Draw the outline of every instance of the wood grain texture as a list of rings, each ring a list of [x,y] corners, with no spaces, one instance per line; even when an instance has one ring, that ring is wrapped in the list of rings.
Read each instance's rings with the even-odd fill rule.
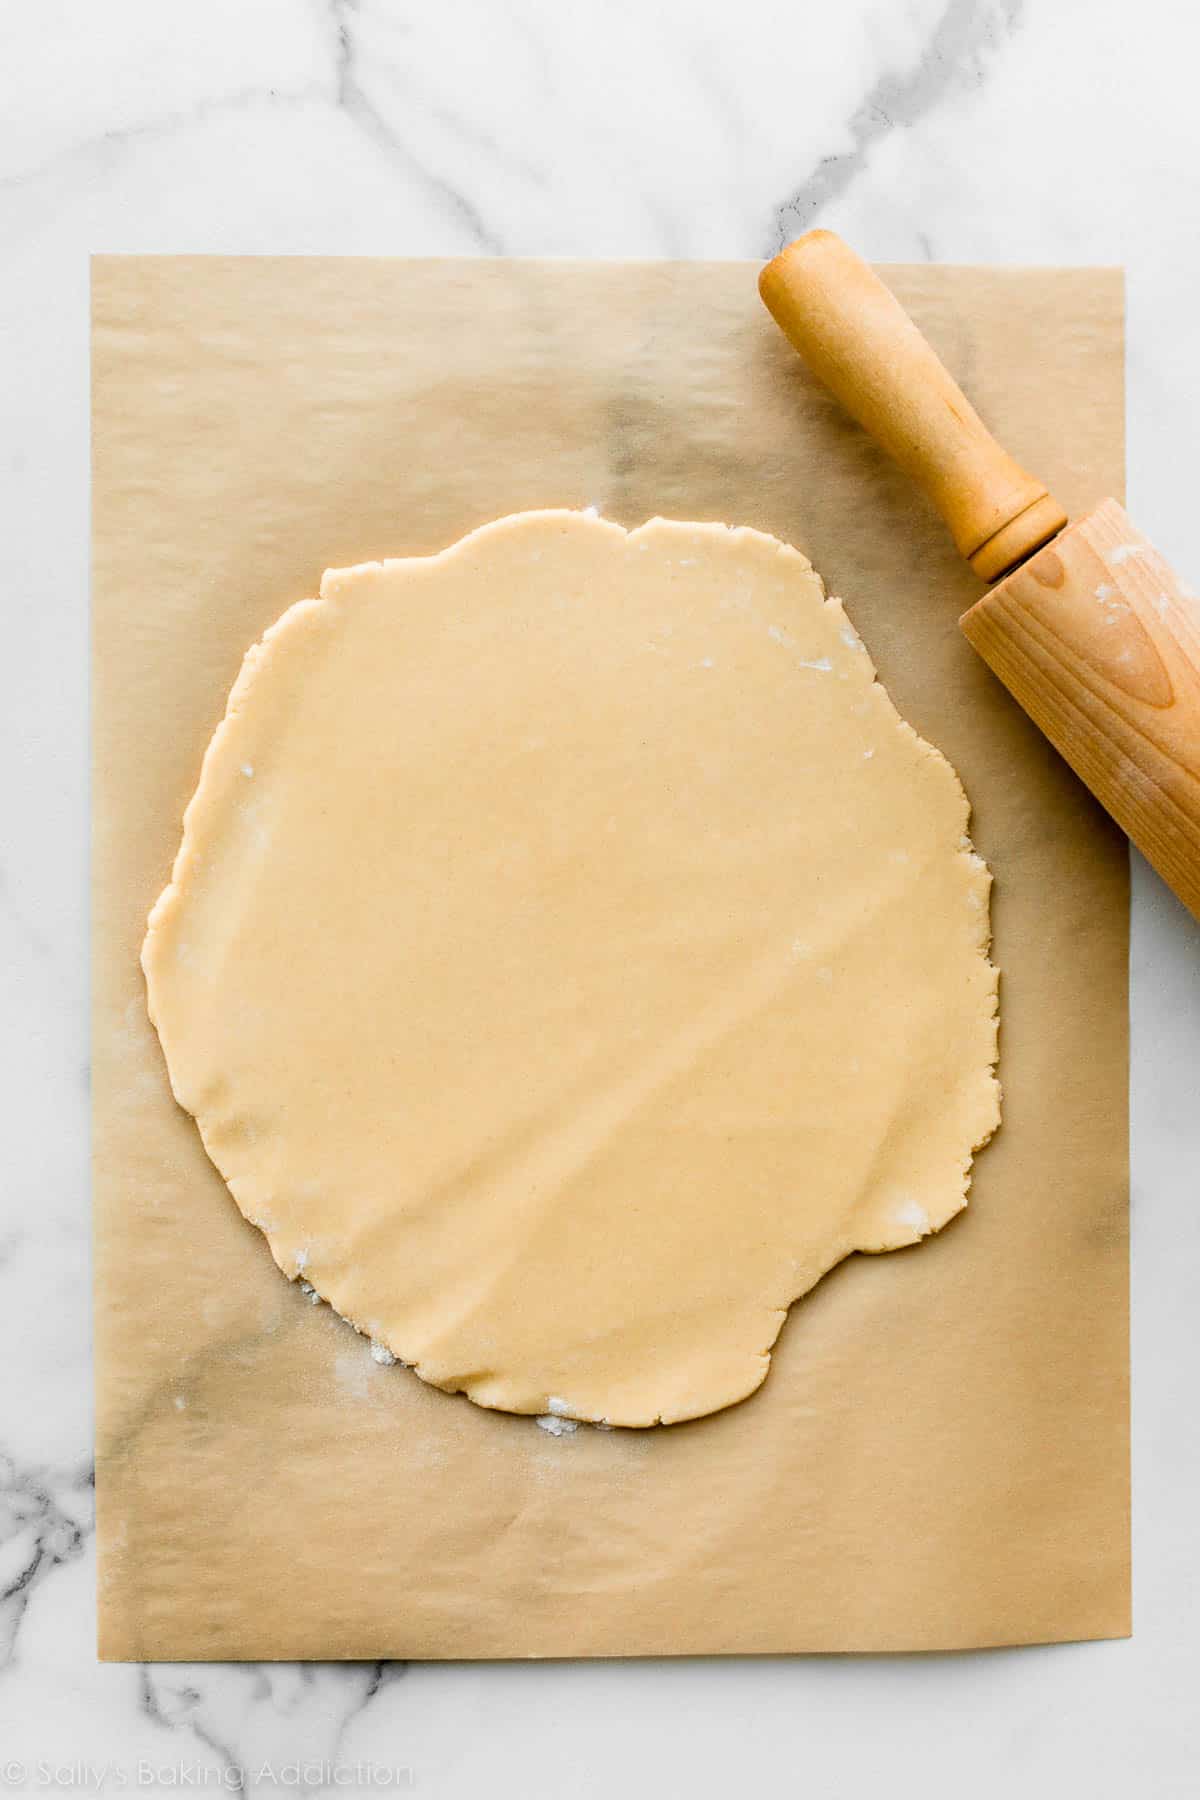
[[[1033,553],[1067,523],[1067,514],[1039,480],[1027,473],[994,439],[941,361],[879,276],[834,233],[816,229],[793,242],[760,272],[760,295],[789,340],[848,411],[926,492],[948,525],[959,550],[983,579],[993,580]]]
[[[1194,914],[1200,919],[1200,603],[1114,500],[1108,499],[980,600],[960,621],[967,638]]]

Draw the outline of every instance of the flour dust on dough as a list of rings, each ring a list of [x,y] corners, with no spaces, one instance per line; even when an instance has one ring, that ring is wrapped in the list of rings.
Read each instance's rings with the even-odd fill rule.
[[[741,1400],[761,1384],[788,1307],[846,1254],[915,1244],[963,1208],[973,1154],[998,1125],[996,973],[988,958],[988,871],[969,845],[967,801],[951,766],[900,719],[842,608],[797,551],[753,530],[655,520],[633,532],[579,512],[551,511],[502,518],[437,555],[333,571],[250,650],[205,758],[170,883],[152,911],[142,961],[173,1088],[245,1216],[265,1233],[277,1264],[432,1384],[510,1412],[637,1426],[694,1418]]]

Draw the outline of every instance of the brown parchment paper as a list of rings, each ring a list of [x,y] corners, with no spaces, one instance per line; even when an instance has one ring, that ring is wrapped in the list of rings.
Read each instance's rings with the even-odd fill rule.
[[[1124,1634],[1128,1630],[1126,853],[1123,840],[963,641],[955,620],[979,590],[926,505],[810,380],[758,303],[753,265],[103,257],[94,266],[94,1142],[101,1656],[114,1659],[477,1657],[927,1649]],[[1002,969],[1003,1129],[978,1162],[969,1211],[919,1250],[848,1261],[791,1311],[764,1388],[746,1403],[692,1425],[550,1438],[530,1420],[488,1413],[371,1360],[366,1342],[281,1277],[171,1100],[137,965],[146,912],[166,879],[202,754],[247,645],[328,566],[441,548],[478,523],[520,508],[591,503],[629,526],[653,514],[751,524],[800,545],[848,605],[900,709],[959,769],[975,809],[974,838],[995,872],[995,956]],[[921,268],[885,272],[1000,438],[1075,510],[1122,485],[1122,295],[1117,273]]]

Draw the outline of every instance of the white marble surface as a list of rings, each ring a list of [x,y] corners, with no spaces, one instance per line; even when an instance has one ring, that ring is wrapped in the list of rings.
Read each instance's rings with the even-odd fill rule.
[[[411,1768],[414,1791],[440,1797],[766,1793],[858,1796],[897,1786],[927,1795],[1196,1793],[1200,1458],[1194,1401],[1200,1369],[1200,1095],[1200,932],[1141,865],[1135,873],[1134,966],[1135,1641],[949,1658],[531,1666],[100,1667],[93,1658],[86,1083],[87,252],[91,250],[760,256],[810,221],[834,225],[875,258],[1126,263],[1129,269],[1130,510],[1196,580],[1200,451],[1200,126],[1193,89],[1200,20],[1179,0],[462,0],[41,0],[0,10],[0,498],[6,692],[0,714],[0,1042],[5,1153],[0,1181],[0,1785],[24,1762],[27,1786],[139,1783],[230,1783],[238,1765],[311,1790],[323,1771],[286,1766],[307,1759],[336,1765],[342,1792],[370,1793],[388,1771]]]

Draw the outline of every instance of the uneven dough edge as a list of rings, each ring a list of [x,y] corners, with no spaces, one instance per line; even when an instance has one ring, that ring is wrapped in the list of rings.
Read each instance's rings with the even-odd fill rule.
[[[634,529],[569,508],[534,509],[487,522],[431,555],[383,559],[325,571],[317,597],[301,599],[288,607],[246,652],[228,697],[225,711],[205,750],[195,790],[184,811],[182,835],[168,881],[150,909],[140,960],[146,982],[148,1015],[162,1041],[162,1029],[153,1004],[153,963],[156,935],[167,925],[182,899],[182,889],[195,848],[196,822],[207,804],[206,780],[223,756],[238,714],[270,660],[273,644],[307,614],[315,616],[342,603],[358,576],[395,568],[444,566],[491,536],[524,524],[587,520],[592,530],[598,525],[615,536],[631,540],[655,531],[693,531],[699,526],[755,543],[792,562],[819,585],[825,607],[834,610],[849,631],[855,632],[840,599],[827,593],[823,580],[802,551],[754,527],[652,518]],[[998,970],[990,959],[990,871],[965,832],[957,854],[969,864],[976,879],[984,878],[979,955],[988,973],[992,1048],[986,1071],[981,1071],[980,1112],[986,1114],[962,1164],[957,1186],[923,1222],[915,1222],[901,1235],[874,1235],[869,1242],[842,1242],[819,1268],[806,1269],[802,1284],[779,1302],[763,1302],[762,1317],[768,1331],[761,1350],[746,1355],[753,1366],[719,1400],[638,1420],[622,1419],[622,1428],[641,1429],[708,1416],[740,1402],[759,1389],[769,1373],[772,1352],[790,1308],[853,1253],[881,1254],[914,1245],[937,1232],[967,1206],[975,1156],[989,1142],[1000,1124],[1002,1091],[998,1075]],[[370,1331],[337,1304],[337,1283],[322,1284],[314,1271],[289,1266],[270,1229],[245,1211],[231,1188],[229,1192],[243,1217],[265,1236],[274,1261],[288,1280],[305,1285],[362,1336],[371,1339]],[[449,1394],[461,1393],[481,1407],[533,1417],[545,1410],[536,1404],[520,1406],[487,1398],[481,1382],[439,1380],[417,1359],[410,1361],[400,1346],[387,1344],[395,1359],[425,1382]],[[950,775],[970,820],[970,804],[954,766],[901,716],[868,656],[873,684],[885,701],[894,724],[913,741],[921,756],[936,762]],[[206,1136],[204,1123],[179,1092],[164,1041],[163,1050],[173,1097],[195,1122],[207,1155],[229,1187],[230,1177]],[[580,1422],[607,1425],[608,1420],[571,1410],[560,1415]]]

